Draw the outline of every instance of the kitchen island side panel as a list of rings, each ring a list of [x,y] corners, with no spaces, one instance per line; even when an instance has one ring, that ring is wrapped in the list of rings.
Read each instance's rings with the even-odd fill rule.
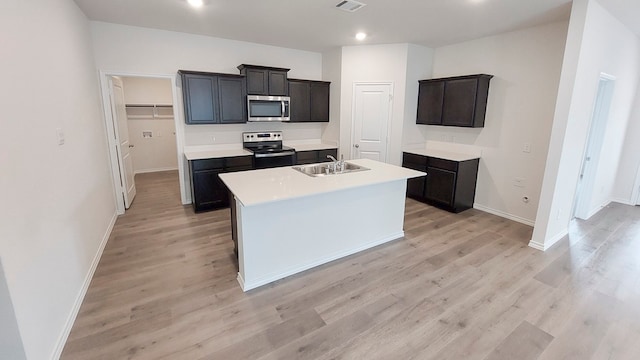
[[[406,179],[379,184],[245,207],[238,201],[238,230],[239,270],[238,279],[244,291],[252,289],[317,266],[387,242],[404,236],[403,227],[406,184]]]

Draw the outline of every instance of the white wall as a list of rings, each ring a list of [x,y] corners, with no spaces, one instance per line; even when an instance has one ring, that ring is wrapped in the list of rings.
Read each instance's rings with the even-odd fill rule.
[[[165,118],[142,118],[128,117],[128,126],[130,142],[134,146],[131,150],[134,173],[140,173],[171,170],[178,169],[175,123],[173,117]],[[138,77],[123,77],[125,104],[172,105],[172,91],[170,79]],[[143,132],[151,132],[152,137],[143,137]]]
[[[630,118],[627,126],[624,144],[620,160],[612,197],[615,201],[627,204],[634,205],[638,204],[638,195],[640,191],[640,140],[640,109],[640,82],[636,93],[636,97]]]
[[[0,259],[0,358],[4,359],[21,360],[26,358],[14,310],[4,272],[1,257]]]
[[[3,119],[0,124],[2,211],[0,215],[0,256],[27,359],[43,359],[54,358],[64,341],[90,278],[94,258],[100,254],[101,246],[115,218],[115,208],[95,65],[92,53],[89,23],[74,2],[66,0],[36,0],[32,1],[6,0],[0,6],[0,31],[3,35],[0,62],[5,84],[0,91],[0,106],[3,110]],[[65,145],[57,145],[56,127],[64,131]]]
[[[352,135],[351,131],[352,123],[353,87],[356,82],[376,82],[393,83],[392,115],[388,147],[388,162],[399,165],[401,164],[402,129],[403,125],[405,108],[404,103],[406,87],[406,76],[408,44],[393,44],[387,45],[351,46],[342,47],[342,54],[340,132],[340,147],[345,158],[350,158]]]
[[[617,77],[601,160],[602,165],[598,169],[593,204],[602,204],[611,199],[624,138],[624,133],[631,111],[637,88],[640,63],[640,43],[636,36],[594,0],[575,0],[573,5],[565,58],[545,176],[541,203],[531,245],[538,248],[548,248],[566,234],[575,197],[575,192],[597,90],[600,73],[603,72]]]
[[[322,54],[322,70],[323,80],[331,82],[330,89],[330,122],[324,126],[322,133],[322,141],[328,143],[333,143],[338,144],[340,139],[340,122],[341,92],[342,81],[341,77],[342,67],[342,48],[335,48]]]
[[[420,80],[432,78],[432,74],[434,54],[434,50],[426,47],[409,44],[407,50],[406,81],[404,119],[402,142],[403,147],[412,147],[416,144],[425,144],[424,126],[416,124],[417,114],[418,90],[418,81]]]
[[[170,80],[165,78],[141,77],[122,77],[124,88],[125,86],[126,91],[124,95],[126,104],[145,104],[168,105],[172,105],[172,85]]]
[[[483,73],[495,75],[490,84],[489,96],[484,128],[471,129],[435,126],[418,126],[428,141],[446,141],[475,146],[482,150],[476,192],[475,203],[478,208],[523,222],[532,224],[535,220],[550,134],[567,30],[567,22],[560,22],[438,48],[435,51],[433,73],[433,78]],[[524,178],[524,187],[514,186],[514,178]],[[522,152],[524,143],[531,144],[531,153]],[[527,204],[521,200],[526,195],[531,201]]]

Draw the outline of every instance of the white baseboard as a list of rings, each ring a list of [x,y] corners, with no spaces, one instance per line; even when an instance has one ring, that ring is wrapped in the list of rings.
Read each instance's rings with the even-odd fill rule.
[[[544,244],[531,240],[528,245],[533,248],[538,250],[545,251],[547,250],[567,235],[568,235],[568,228],[566,228],[559,233],[549,239],[550,240],[544,243]]]
[[[166,167],[164,168],[156,168],[139,170],[135,170],[134,174],[152,173],[155,172],[172,171],[176,171],[179,169],[176,167]]]
[[[494,209],[475,203],[474,202],[473,208],[488,213],[524,224],[530,226],[534,226],[535,222],[518,216]]]
[[[59,338],[54,352],[51,359],[55,360],[60,358],[65,345],[77,316],[94,274],[108,240],[114,227],[117,217],[117,213],[114,213],[112,218],[102,239],[98,249],[92,261],[90,268],[86,275],[82,286],[70,313],[64,328]]]
[[[620,203],[626,205],[634,206],[637,204],[634,204],[631,200],[631,199],[613,198],[612,197],[611,202],[613,202]]]

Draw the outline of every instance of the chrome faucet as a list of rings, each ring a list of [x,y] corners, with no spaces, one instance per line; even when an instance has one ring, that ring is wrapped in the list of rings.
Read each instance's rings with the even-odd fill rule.
[[[338,160],[334,157],[331,155],[327,155],[327,158],[331,159],[332,163],[329,167],[330,171],[332,169],[334,173],[340,171],[340,172],[344,171],[344,157],[342,154],[340,160]]]

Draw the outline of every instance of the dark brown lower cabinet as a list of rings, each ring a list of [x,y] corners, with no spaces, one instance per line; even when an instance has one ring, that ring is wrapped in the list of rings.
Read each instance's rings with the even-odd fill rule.
[[[189,162],[191,178],[192,198],[192,204],[195,212],[200,212],[229,207],[229,192],[228,190],[218,175],[225,172],[241,171],[253,169],[253,156],[240,156],[238,157],[217,158],[209,159],[193,160]]]
[[[407,180],[407,196],[452,212],[460,212],[473,207],[478,169],[480,159],[474,159],[463,161],[456,161],[413,154],[404,152],[403,157],[403,167],[427,172],[426,176]]]
[[[327,156],[330,155],[337,159],[337,148],[333,149],[315,150],[306,151],[302,151],[296,152],[296,164],[299,165],[310,164],[322,162],[327,162],[331,161]]]

